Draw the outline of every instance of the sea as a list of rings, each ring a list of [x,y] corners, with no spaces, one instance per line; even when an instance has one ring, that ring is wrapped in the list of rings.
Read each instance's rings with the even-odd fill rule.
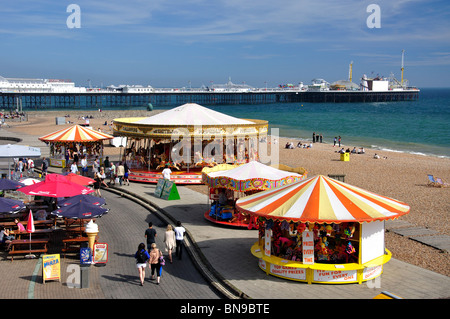
[[[269,134],[274,134],[278,128],[278,136],[290,138],[297,140],[311,141],[313,132],[317,134],[322,134],[324,143],[333,143],[334,137],[341,136],[342,144],[348,147],[361,147],[393,152],[403,152],[429,156],[450,157],[450,88],[425,88],[420,90],[419,99],[415,101],[383,102],[371,103],[288,103],[237,105],[203,105],[219,112],[240,118],[268,120],[269,124]],[[153,110],[163,110],[171,107],[159,107],[155,106]]]

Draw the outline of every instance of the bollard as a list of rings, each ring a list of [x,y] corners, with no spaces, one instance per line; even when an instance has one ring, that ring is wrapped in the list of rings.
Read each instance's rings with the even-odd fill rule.
[[[81,289],[85,288],[89,288],[89,269],[90,265],[80,265],[80,287]]]

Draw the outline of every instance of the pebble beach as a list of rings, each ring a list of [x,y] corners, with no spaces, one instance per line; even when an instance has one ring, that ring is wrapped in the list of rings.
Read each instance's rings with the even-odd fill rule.
[[[307,136],[296,139],[277,137],[278,142],[280,163],[292,167],[304,167],[310,177],[318,175],[341,174],[345,175],[345,182],[381,195],[393,198],[407,203],[411,208],[411,212],[400,219],[416,226],[428,228],[442,235],[449,235],[450,187],[440,188],[427,186],[427,173],[442,178],[445,182],[450,182],[450,158],[366,149],[366,154],[352,154],[348,162],[340,161],[339,147],[324,143],[314,143],[312,148],[306,149],[302,148],[284,149],[287,140],[296,146],[298,141],[309,141],[312,137]],[[83,109],[75,111],[27,111],[27,121],[8,121],[9,131],[24,133],[38,137],[48,134],[72,125],[86,123],[81,117],[90,116],[90,125],[95,129],[112,134],[111,121],[116,118],[129,117],[146,117],[162,112],[158,110],[150,111],[143,110],[109,111],[87,110]],[[450,260],[448,252],[442,251],[388,231],[385,236],[386,240],[386,248],[390,250],[394,258],[446,275],[450,277]],[[109,155],[113,158],[119,154],[119,148],[105,147],[105,155]],[[185,186],[197,191],[206,193],[206,186],[202,185]],[[63,125],[56,125],[55,117],[65,117],[68,123]],[[347,145],[344,138],[341,146],[345,149],[355,147],[359,149],[360,145]],[[374,160],[375,152],[382,157]]]

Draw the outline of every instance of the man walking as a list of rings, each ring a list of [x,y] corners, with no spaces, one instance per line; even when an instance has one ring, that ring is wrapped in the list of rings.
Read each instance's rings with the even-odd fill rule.
[[[155,241],[157,236],[157,232],[156,231],[153,227],[152,222],[149,222],[148,227],[145,232],[145,236],[147,241],[147,249],[150,254],[151,248],[151,244],[156,242]]]
[[[181,226],[181,222],[177,220],[177,224],[174,230],[175,234],[176,244],[176,255],[181,261],[182,255],[182,247],[184,236],[186,231],[184,227]]]

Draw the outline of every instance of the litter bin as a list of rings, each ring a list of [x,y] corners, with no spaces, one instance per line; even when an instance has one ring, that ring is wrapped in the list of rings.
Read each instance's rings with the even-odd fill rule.
[[[349,161],[350,157],[350,153],[346,152],[342,154],[340,154],[340,160],[343,161]]]
[[[80,288],[89,288],[89,271],[90,265],[85,265],[81,264],[80,267]]]

